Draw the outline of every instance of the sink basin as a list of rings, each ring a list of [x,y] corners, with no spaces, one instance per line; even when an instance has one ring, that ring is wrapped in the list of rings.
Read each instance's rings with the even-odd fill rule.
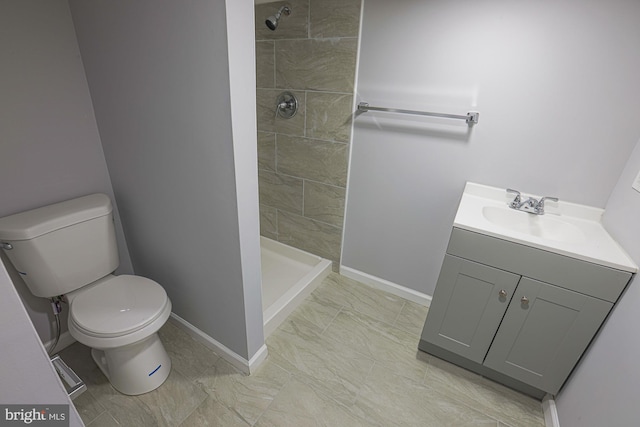
[[[507,205],[513,198],[513,194],[508,194],[504,189],[468,182],[462,195],[454,221],[454,227],[554,253],[597,264],[629,272],[635,272],[639,270],[635,264],[607,231],[601,221],[603,209],[573,203],[562,200],[548,204],[545,215],[536,215],[511,209]],[[528,194],[526,196],[540,199],[540,195]]]
[[[521,233],[545,239],[559,242],[582,243],[586,242],[586,236],[578,227],[570,223],[549,215],[536,215],[511,209],[509,207],[495,206],[484,206],[482,209],[482,215],[490,222],[500,227]]]

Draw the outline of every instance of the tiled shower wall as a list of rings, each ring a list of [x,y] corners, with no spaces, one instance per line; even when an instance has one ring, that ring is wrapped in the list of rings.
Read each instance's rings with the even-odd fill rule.
[[[261,235],[268,237],[334,261],[334,269],[338,264],[340,256],[347,176],[349,147],[361,0],[293,0],[255,5],[256,25],[257,101],[259,184]],[[276,97],[284,90],[293,91],[300,104],[298,112],[291,120],[276,117]],[[274,14],[284,4],[291,5],[292,15],[282,17],[276,30],[270,31],[264,23],[267,17]]]

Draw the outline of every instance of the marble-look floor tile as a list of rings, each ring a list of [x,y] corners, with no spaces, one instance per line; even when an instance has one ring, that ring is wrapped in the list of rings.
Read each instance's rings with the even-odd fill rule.
[[[224,359],[220,359],[214,366],[206,371],[197,381],[212,398],[233,411],[252,426],[271,403],[280,390],[289,379],[290,374],[286,371],[273,363],[266,363],[255,373],[249,376],[238,371]]]
[[[315,296],[315,290],[296,310],[288,319],[293,322],[298,322],[302,319],[304,319],[313,330],[318,335],[320,334],[326,329],[336,316],[340,310],[341,306],[330,302],[326,303]]]
[[[192,338],[186,334],[170,320],[160,329],[159,334],[165,348],[171,359],[172,365],[172,369],[176,370],[190,379],[198,378],[205,370],[214,365],[219,358],[217,354]]]
[[[292,421],[304,425],[330,427],[338,426],[359,427],[364,427],[368,425],[365,421],[356,417],[345,407],[339,404],[321,392],[305,383],[293,378],[278,395],[264,415],[256,425],[261,426],[278,426],[295,425]]]
[[[137,396],[135,398],[147,409],[148,413],[152,414],[158,425],[174,426],[179,424],[196,408],[206,399],[207,395],[202,389],[187,378],[175,370],[172,370],[168,378],[162,386],[148,393]]]
[[[331,324],[323,334],[323,338],[334,340],[376,361],[376,363],[399,375],[403,375],[420,381],[424,376],[427,369],[427,358],[426,354],[417,350],[418,341],[415,336],[404,331],[360,313],[347,309],[342,309]]]
[[[453,400],[464,404],[514,427],[544,427],[542,409],[539,401],[489,380],[485,379],[478,375],[436,357],[430,356],[429,364],[424,381],[424,385]]]
[[[108,412],[104,412],[91,422],[86,424],[87,427],[119,427],[120,425]]]
[[[80,395],[73,400],[74,405],[76,408],[82,420],[86,424],[88,424],[94,420],[99,416],[106,411],[103,405],[89,392],[85,391]]]
[[[382,367],[376,365],[363,387],[352,409],[354,414],[367,420],[370,425],[378,426],[403,425],[401,426],[440,427],[446,426],[457,427],[473,426],[494,427],[498,426],[496,420],[445,396],[432,389],[421,385],[416,381],[396,374]]]
[[[404,330],[418,337],[422,336],[421,335],[428,311],[428,307],[409,301],[406,302],[396,320],[394,326]]]
[[[270,336],[267,342],[271,361],[279,365],[300,380],[323,392],[344,405],[349,405],[353,403],[362,384],[373,364],[373,360],[368,357],[353,350],[347,346],[331,340],[324,340],[320,337],[313,337],[306,330],[301,333],[298,325],[286,321],[279,329]],[[302,320],[298,323],[304,324]]]
[[[213,397],[209,397],[197,408],[189,416],[181,425],[184,427],[208,427],[212,426],[229,427],[246,427],[251,426],[231,410],[215,400]]]
[[[540,402],[432,356],[416,350],[426,308],[332,273],[268,339],[269,357],[253,376],[243,376],[225,361],[198,347],[184,331],[169,323],[161,332],[165,346],[172,351],[173,367],[169,379],[158,389],[140,396],[126,396],[116,391],[92,360],[89,347],[76,343],[59,353],[65,361],[87,384],[88,390],[73,402],[89,427],[136,426],[256,426],[260,427],[349,426],[430,426],[543,427],[544,423]]]
[[[255,427],[317,427],[316,420],[310,416],[305,416],[283,412],[268,410],[262,416],[255,425]]]
[[[150,407],[134,397],[119,394],[110,397],[108,410],[110,415],[121,425],[126,426],[154,427],[168,425],[164,422],[161,422],[156,416],[160,409]]]
[[[96,369],[97,367],[91,356],[91,349],[78,342],[76,342],[59,352],[59,356],[64,360],[67,365],[71,366],[75,373],[82,378]]]
[[[376,289],[369,287],[358,282],[335,273],[331,273],[324,281],[322,287],[318,289],[315,294],[318,299],[340,305],[369,316],[377,320],[385,322],[389,324],[393,324],[400,313],[405,303],[404,299]]]

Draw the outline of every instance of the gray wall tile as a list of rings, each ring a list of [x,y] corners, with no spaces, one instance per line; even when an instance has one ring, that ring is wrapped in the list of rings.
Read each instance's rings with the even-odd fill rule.
[[[309,0],[290,0],[256,5],[255,8],[255,26],[256,40],[263,40],[303,38],[308,38],[308,24]],[[291,13],[288,17],[283,14],[275,31],[270,30],[265,24],[265,20],[270,16],[275,14],[281,6],[289,3],[291,9]]]
[[[345,187],[346,183],[348,163],[348,144],[336,143],[284,135],[276,135],[276,150],[277,172],[289,175],[340,186]]]
[[[359,32],[359,25],[361,0],[310,0],[310,37],[315,38],[340,37],[357,37]]]
[[[295,116],[287,120],[276,115],[276,100],[279,94],[284,91],[280,89],[256,89],[257,117],[257,126],[259,131],[284,133],[290,135],[296,135],[303,136],[305,127],[306,107],[305,92],[301,91],[292,91],[298,100],[299,104],[299,109]]]
[[[276,208],[300,214],[302,214],[303,194],[303,183],[302,179],[286,176],[265,171],[259,171],[259,195],[260,203]]]
[[[277,240],[277,209],[260,203],[260,233],[264,236],[272,239]]]
[[[291,0],[292,15],[281,19],[276,31],[269,31],[263,21],[277,11],[284,1],[263,4],[255,6],[256,28],[258,152],[261,220],[261,234],[335,261],[335,269],[340,255],[341,231],[344,213],[350,135],[361,0]],[[286,120],[275,116],[275,99],[284,90],[293,91],[299,100],[300,108],[295,118]]]
[[[343,38],[335,39],[278,40],[275,44],[276,70],[276,87],[352,93],[354,89],[354,83],[357,42],[357,38]]]
[[[345,204],[345,188],[328,185],[305,180],[304,185],[304,216],[313,219],[327,223],[341,228],[343,223]]]
[[[308,92],[307,97],[306,130],[306,136],[312,138],[345,142],[349,142],[351,131],[352,109],[353,96],[349,94],[324,93],[320,92]]]
[[[339,262],[340,255],[341,235],[342,235],[341,228],[336,227],[297,215],[287,212],[280,211],[278,214],[278,239],[283,243],[291,245],[331,260],[335,262]]]
[[[275,63],[274,42],[270,41],[262,41],[260,42],[256,42],[256,86],[259,88],[271,88],[275,87]]]
[[[275,172],[276,168],[275,149],[275,141],[276,133],[257,132],[258,161],[258,169]]]

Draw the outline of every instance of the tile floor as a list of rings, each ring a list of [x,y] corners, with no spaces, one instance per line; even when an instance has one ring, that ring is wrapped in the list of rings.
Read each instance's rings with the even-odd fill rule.
[[[116,393],[91,359],[89,349],[78,342],[61,352],[61,356],[86,382],[89,390],[73,401],[88,427],[119,426],[255,426],[260,427],[349,426],[461,426],[522,427],[545,426],[540,402],[417,350],[417,345],[427,309],[416,304],[331,273],[314,293],[266,340],[270,356],[254,376],[245,376],[209,349],[192,339],[170,321],[161,329],[160,334],[173,362],[173,369],[167,381],[158,389],[144,395],[132,397]]]

